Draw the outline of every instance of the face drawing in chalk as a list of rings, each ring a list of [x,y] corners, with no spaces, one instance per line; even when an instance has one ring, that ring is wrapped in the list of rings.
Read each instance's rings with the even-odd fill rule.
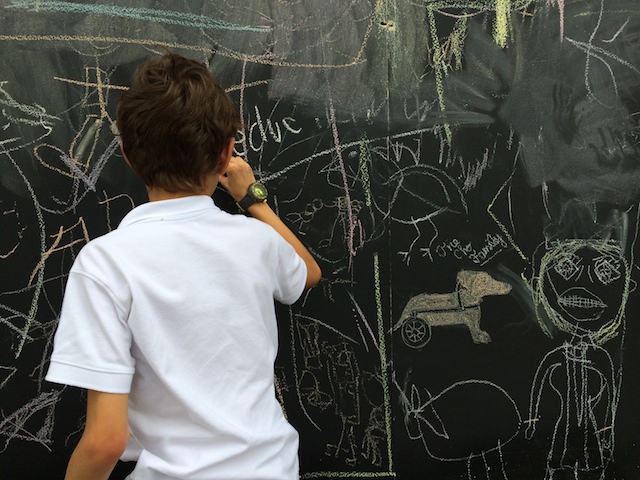
[[[483,297],[491,295],[507,295],[511,290],[511,286],[507,283],[496,280],[487,273],[480,271],[463,271],[458,272],[455,291],[448,293],[425,293],[414,296],[407,302],[399,320],[394,327],[394,331],[400,330],[404,342],[407,346],[418,349],[424,347],[429,341],[431,337],[431,328],[435,326],[466,325],[474,343],[487,343],[491,341],[490,335],[480,327],[481,312],[480,307]]]
[[[530,440],[546,419],[540,411],[554,412],[550,450],[547,457],[546,480],[565,478],[568,473],[578,478],[605,480],[607,464],[613,459],[615,416],[618,402],[620,377],[609,352],[601,346],[616,336],[623,321],[626,302],[629,291],[630,271],[619,244],[609,241],[585,240],[566,240],[559,243],[543,256],[538,277],[534,286],[535,300],[556,327],[570,336],[563,344],[546,355],[537,369],[531,390],[529,419],[525,434]],[[548,409],[554,405],[562,406],[556,410]],[[540,321],[546,333],[551,333]]]

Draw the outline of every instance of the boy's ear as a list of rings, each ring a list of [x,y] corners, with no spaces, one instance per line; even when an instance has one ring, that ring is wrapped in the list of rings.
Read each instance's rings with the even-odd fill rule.
[[[226,146],[223,149],[220,155],[219,160],[219,172],[226,172],[229,162],[233,154],[235,143],[235,138],[231,137],[227,142]]]
[[[124,150],[122,140],[120,140],[119,145],[124,159],[128,166],[131,167],[131,164]]]

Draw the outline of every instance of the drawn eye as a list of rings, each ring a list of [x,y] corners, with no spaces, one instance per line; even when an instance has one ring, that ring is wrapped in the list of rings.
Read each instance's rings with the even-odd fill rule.
[[[594,259],[594,268],[593,270],[597,278],[605,285],[617,280],[622,276],[621,269],[621,262],[617,259],[605,255]]]
[[[576,275],[576,274],[580,275],[583,270],[583,266],[580,265],[582,259],[576,255],[572,254],[561,257],[554,262],[553,268],[565,281],[570,279]]]

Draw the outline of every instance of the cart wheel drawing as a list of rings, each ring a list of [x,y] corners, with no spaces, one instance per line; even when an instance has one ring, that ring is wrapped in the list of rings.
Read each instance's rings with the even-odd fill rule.
[[[412,314],[402,325],[401,330],[401,335],[404,342],[407,346],[415,349],[419,349],[425,346],[429,341],[431,337],[431,326],[424,320]]]

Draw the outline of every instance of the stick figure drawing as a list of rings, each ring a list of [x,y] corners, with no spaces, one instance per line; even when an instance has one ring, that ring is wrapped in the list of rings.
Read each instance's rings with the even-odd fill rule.
[[[535,374],[530,397],[530,414],[525,434],[526,438],[532,439],[540,423],[550,420],[540,412],[553,412],[551,442],[546,462],[546,480],[573,478],[605,480],[607,466],[613,458],[615,418],[619,395],[620,374],[610,354],[602,345],[617,335],[623,321],[630,280],[630,270],[617,241],[571,239],[557,242],[542,258],[538,277],[534,279],[534,300],[555,326],[569,337],[561,345],[545,355]]]

